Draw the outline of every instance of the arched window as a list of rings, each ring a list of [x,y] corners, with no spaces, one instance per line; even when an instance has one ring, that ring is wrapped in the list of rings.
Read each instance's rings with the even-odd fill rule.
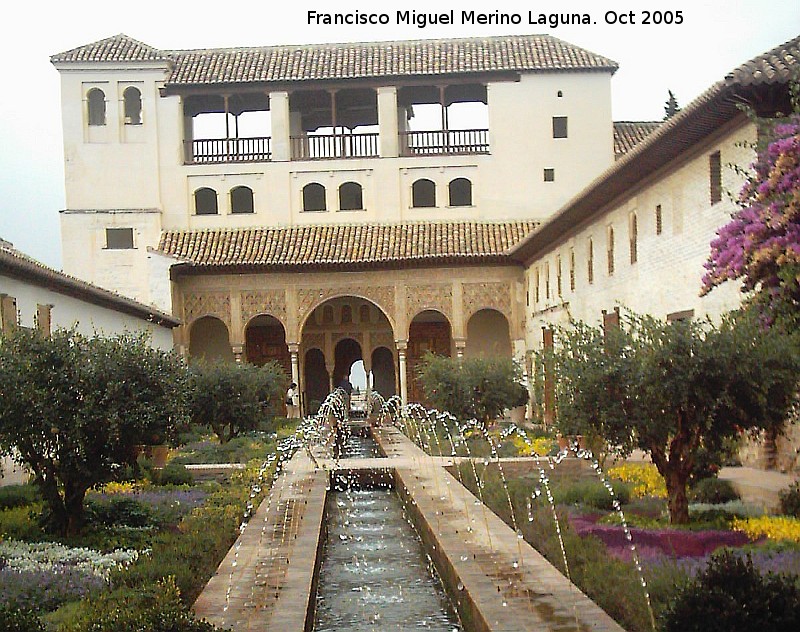
[[[449,192],[449,206],[453,207],[460,206],[472,206],[472,184],[470,180],[465,178],[456,178],[450,182],[448,186]]]
[[[210,188],[200,188],[194,192],[195,208],[195,213],[198,215],[213,215],[218,214],[218,207],[217,194],[215,190]]]
[[[350,210],[363,210],[363,201],[362,186],[354,182],[346,182],[339,187],[339,209],[343,211]]]
[[[435,183],[428,179],[421,179],[414,182],[412,186],[412,207],[418,208],[435,207],[436,205]]]
[[[125,89],[123,94],[124,108],[124,123],[127,125],[142,125],[142,106],[141,93],[139,89],[131,86]]]
[[[332,305],[325,305],[323,309],[322,320],[323,324],[333,324],[334,320],[334,313]]]
[[[327,211],[325,189],[323,185],[316,183],[310,183],[304,187],[302,192],[303,200],[303,211]]]
[[[366,304],[362,304],[359,309],[359,321],[362,323],[369,323],[371,319],[370,318],[370,307]]]
[[[104,92],[98,88],[92,88],[87,95],[88,119],[88,125],[93,126],[102,126],[106,125],[106,105]]]
[[[240,213],[254,213],[254,199],[252,189],[246,186],[239,186],[234,188],[230,191],[231,213],[237,214]]]
[[[341,323],[344,324],[352,323],[352,308],[349,304],[342,305],[341,314]]]

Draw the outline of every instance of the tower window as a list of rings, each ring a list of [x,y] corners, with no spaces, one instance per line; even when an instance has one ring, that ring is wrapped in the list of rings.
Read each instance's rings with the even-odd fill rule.
[[[574,291],[576,287],[575,264],[575,253],[574,248],[571,248],[569,252],[569,267],[570,289],[572,291]]]
[[[607,263],[608,275],[610,276],[614,274],[614,245],[614,230],[612,226],[607,226]]]
[[[594,262],[593,241],[591,238],[588,240],[587,251],[587,273],[588,283],[591,284],[593,283],[594,275]]]
[[[309,212],[314,211],[327,211],[325,190],[324,186],[318,183],[310,183],[304,187],[302,191],[303,203],[303,211]]]
[[[343,211],[352,210],[363,210],[363,190],[361,184],[354,182],[348,182],[343,184],[339,188],[339,209]]]
[[[553,138],[568,138],[567,116],[558,116],[552,118]]]
[[[214,215],[218,214],[218,205],[217,194],[215,190],[210,188],[205,187],[196,190],[194,194],[195,208],[196,215]]]
[[[98,88],[92,88],[87,95],[88,121],[88,125],[93,126],[102,126],[106,125],[106,105],[104,92]]]
[[[662,234],[663,226],[662,207],[660,204],[655,207],[655,216],[656,234],[658,235]]]
[[[465,178],[456,178],[450,182],[448,186],[449,196],[449,206],[453,207],[462,206],[472,206],[472,184],[470,180]]]
[[[231,209],[231,213],[237,214],[242,213],[254,213],[254,197],[252,189],[246,186],[239,186],[232,189],[230,193]]]
[[[134,249],[133,228],[106,228],[106,249]]]
[[[555,173],[553,168],[545,168],[543,171],[543,178],[545,182],[553,182],[555,178]]]
[[[139,89],[135,87],[127,87],[123,93],[124,109],[124,121],[126,125],[142,125],[142,106],[141,93]]]
[[[436,207],[435,183],[428,179],[421,179],[414,182],[412,186],[412,207],[417,208]]]
[[[719,151],[712,153],[709,157],[709,174],[710,196],[710,203],[713,205],[721,201],[722,197],[721,166],[721,155]]]
[[[638,222],[636,213],[631,213],[629,217],[629,234],[630,260],[631,264],[635,264],[638,259]]]

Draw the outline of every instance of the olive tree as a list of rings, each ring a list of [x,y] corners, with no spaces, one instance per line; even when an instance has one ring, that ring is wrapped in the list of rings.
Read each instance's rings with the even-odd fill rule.
[[[748,430],[780,429],[796,394],[800,362],[794,341],[776,328],[766,329],[758,319],[748,314],[728,315],[718,327],[707,321],[666,322],[652,317],[626,314],[620,326],[603,329],[579,323],[555,331],[555,347],[538,355],[537,392],[542,393],[547,373],[553,382],[556,424],[564,434],[594,434],[601,437],[623,456],[638,448],[648,453],[666,483],[671,523],[688,523],[687,482],[700,464],[700,453],[714,453],[722,441]]]
[[[522,378],[521,369],[513,359],[501,357],[479,357],[456,359],[430,354],[424,356],[417,370],[418,378],[428,401],[437,408],[448,411],[461,420],[473,418],[485,424],[501,415],[505,409],[516,407],[527,402],[527,389],[521,382]]]
[[[271,361],[260,367],[250,364],[239,364],[221,361],[195,363],[191,368],[191,414],[193,423],[210,426],[222,444],[244,432],[254,430],[281,408],[289,379],[282,367],[277,362]]]
[[[111,480],[121,465],[131,462],[137,445],[168,440],[186,420],[186,368],[175,354],[152,348],[144,335],[126,334],[112,337],[84,336],[74,330],[57,330],[49,338],[34,330],[16,328],[0,339],[0,450],[12,456],[31,470],[45,500],[50,529],[68,536],[79,531],[83,523],[83,502],[87,490],[97,484]]]

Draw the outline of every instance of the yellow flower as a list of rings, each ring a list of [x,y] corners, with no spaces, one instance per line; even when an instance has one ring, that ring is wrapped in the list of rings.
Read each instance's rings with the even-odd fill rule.
[[[735,518],[732,526],[734,530],[741,531],[747,534],[748,537],[754,540],[764,536],[771,540],[780,541],[785,541],[800,542],[800,519],[784,516],[758,516],[760,517],[740,518]]]
[[[632,495],[638,498],[649,496],[663,498],[667,496],[666,487],[663,477],[659,474],[655,465],[648,463],[626,463],[611,468],[607,471],[609,478],[620,480],[626,482],[633,483]]]

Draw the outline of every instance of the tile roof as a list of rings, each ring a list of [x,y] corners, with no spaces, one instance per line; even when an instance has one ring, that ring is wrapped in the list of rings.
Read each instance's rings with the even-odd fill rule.
[[[725,77],[725,81],[730,84],[736,84],[744,86],[762,84],[785,83],[792,79],[796,79],[800,68],[800,35],[751,60],[734,69]]]
[[[260,268],[344,268],[389,267],[398,264],[459,261],[482,262],[504,261],[508,250],[537,227],[537,221],[515,221],[492,223],[463,221],[459,222],[421,222],[398,224],[350,224],[203,230],[199,231],[175,230],[162,232],[158,250],[194,266],[206,267],[237,266]]]
[[[616,159],[625,154],[642,141],[652,132],[661,125],[662,121],[634,122],[623,121],[613,123],[614,139],[614,152]]]
[[[800,70],[800,35],[735,68],[673,116],[661,124],[643,140],[623,155],[610,167],[532,233],[513,247],[510,257],[529,265],[537,256],[557,246],[572,235],[578,227],[627,195],[641,182],[673,160],[679,159],[720,127],[743,115],[740,106],[748,104],[762,105],[762,98],[780,100],[788,96],[790,82]]]
[[[548,35],[521,35],[474,38],[274,46],[241,48],[159,51],[121,34],[113,37],[51,56],[52,63],[90,61],[94,62],[160,59],[171,60],[171,71],[167,86],[237,83],[356,79],[360,78],[497,72],[596,71],[615,72],[619,65],[612,60]]]
[[[66,62],[104,62],[127,61],[149,61],[168,60],[172,58],[167,54],[124,34],[120,34],[86,45],[82,46],[51,56],[51,63]]]
[[[171,315],[119,294],[84,281],[51,268],[14,248],[10,242],[0,239],[0,275],[21,279],[57,293],[77,298],[83,301],[123,313],[170,328],[180,325],[180,321]]]

